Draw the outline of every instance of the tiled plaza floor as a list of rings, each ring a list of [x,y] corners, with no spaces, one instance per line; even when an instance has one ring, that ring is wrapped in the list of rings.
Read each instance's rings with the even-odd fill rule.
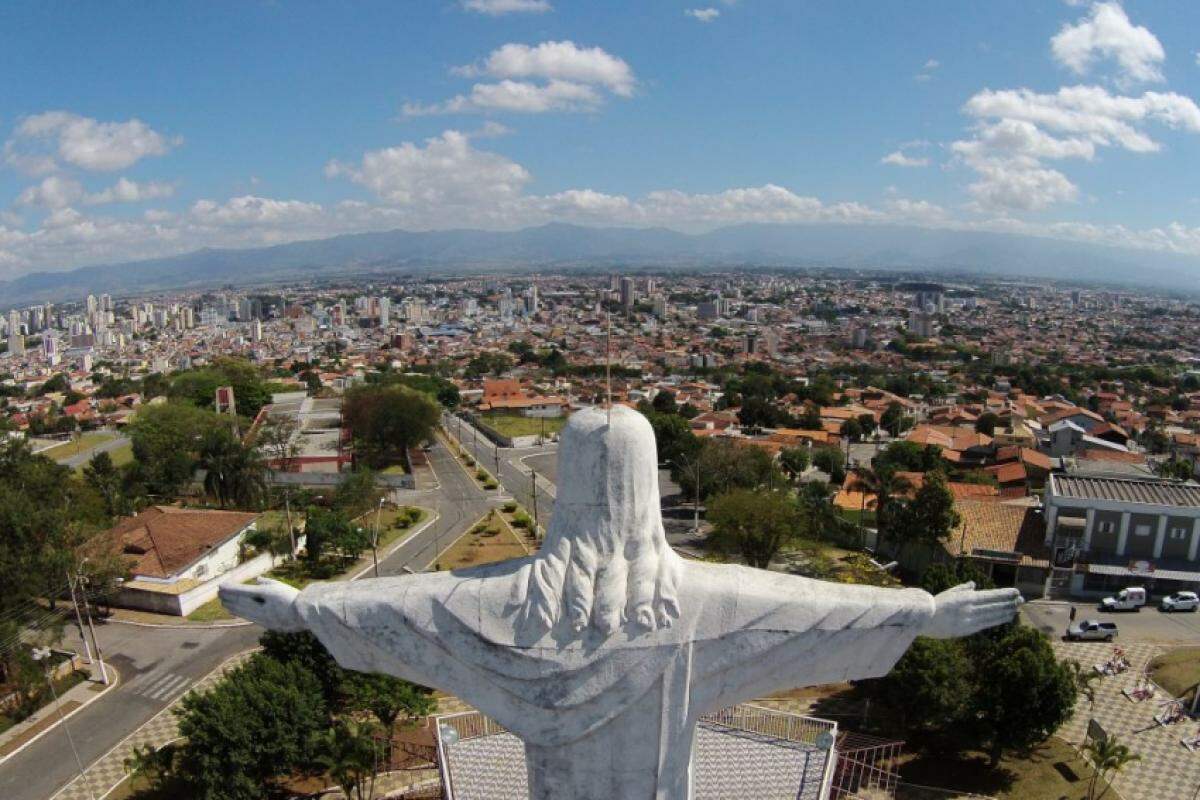
[[[1200,752],[1190,752],[1179,741],[1185,737],[1195,737],[1200,730],[1197,722],[1188,720],[1164,727],[1157,724],[1153,718],[1162,711],[1161,703],[1167,699],[1161,692],[1154,699],[1135,703],[1125,697],[1121,690],[1135,688],[1147,664],[1160,648],[1152,643],[1122,644],[1132,668],[1121,675],[1103,678],[1093,686],[1097,687],[1094,712],[1083,697],[1078,702],[1075,715],[1058,733],[1070,743],[1079,744],[1085,737],[1089,717],[1094,716],[1109,735],[1114,735],[1142,758],[1125,767],[1111,782],[1125,800],[1192,800],[1200,784]],[[1061,659],[1073,659],[1087,667],[1107,661],[1112,654],[1113,644],[1056,642],[1053,646]]]

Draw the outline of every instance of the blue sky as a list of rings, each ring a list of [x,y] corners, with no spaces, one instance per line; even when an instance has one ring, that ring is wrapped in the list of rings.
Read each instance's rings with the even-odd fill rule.
[[[419,2],[10,3],[0,14],[0,277],[219,246],[251,246],[359,230],[461,227],[512,228],[549,221],[703,229],[744,222],[871,222],[1007,230],[1200,255],[1200,5],[1192,2],[822,2],[756,0],[573,2],[566,0],[423,0]]]

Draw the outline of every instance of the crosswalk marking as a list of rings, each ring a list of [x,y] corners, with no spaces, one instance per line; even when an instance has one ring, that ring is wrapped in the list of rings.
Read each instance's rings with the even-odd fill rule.
[[[191,679],[186,676],[164,671],[156,673],[151,673],[140,680],[134,689],[134,693],[159,701],[165,700],[190,683]]]

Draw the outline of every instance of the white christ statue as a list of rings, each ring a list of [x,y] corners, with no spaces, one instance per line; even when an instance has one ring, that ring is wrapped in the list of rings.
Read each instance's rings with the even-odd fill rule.
[[[917,636],[959,637],[1012,620],[1021,600],[1016,590],[975,591],[969,583],[935,596],[918,589],[892,589],[831,583],[758,569],[683,560],[667,544],[661,520],[655,440],[647,419],[629,408],[585,409],[573,414],[561,437],[554,516],[541,550],[533,556],[464,570],[312,585],[300,591],[274,581],[220,587],[221,600],[232,613],[277,631],[312,631],[343,668],[391,675],[455,694],[524,741],[531,797],[537,800],[685,800],[691,796],[691,754],[700,716],[777,690],[884,676]]]

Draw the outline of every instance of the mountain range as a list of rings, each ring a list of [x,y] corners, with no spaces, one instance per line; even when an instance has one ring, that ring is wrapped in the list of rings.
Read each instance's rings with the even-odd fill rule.
[[[1126,249],[1023,235],[885,225],[738,225],[693,235],[663,228],[605,228],[553,223],[541,226],[502,232],[467,229],[416,232],[403,230],[345,235],[252,249],[204,249],[180,255],[55,272],[34,272],[0,284],[0,307],[80,298],[89,293],[138,294],[161,290],[254,284],[365,272],[419,274],[506,270],[536,271],[569,269],[787,267],[967,273],[993,277],[1034,278],[1144,286],[1193,293],[1200,273],[1200,258],[1156,251]]]

